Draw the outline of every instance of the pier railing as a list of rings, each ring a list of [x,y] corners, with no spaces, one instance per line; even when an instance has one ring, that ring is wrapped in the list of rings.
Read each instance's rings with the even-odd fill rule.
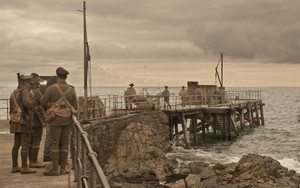
[[[1,118],[0,119],[4,119],[5,115],[7,120],[8,118],[9,120],[9,99],[0,99],[0,112],[1,110],[0,116]]]
[[[89,110],[89,120],[92,120],[106,118],[114,116],[120,116],[135,112],[152,111],[166,110],[173,109],[178,110],[191,108],[210,107],[215,107],[235,105],[242,101],[247,100],[252,101],[261,99],[261,91],[227,91],[219,94],[207,95],[192,95],[180,96],[176,93],[172,93],[169,97],[164,96],[160,94],[154,95],[134,95],[130,96],[116,95],[110,95],[95,97],[91,98],[88,102]]]
[[[87,137],[87,133],[83,131],[82,127],[75,116],[73,116],[73,121],[71,141],[71,153],[73,166],[75,174],[75,180],[77,183],[77,188],[86,188],[90,187],[93,188],[97,187],[97,179],[101,184],[104,188],[108,188],[110,187],[101,167],[97,159],[97,154],[93,150]],[[89,160],[89,179],[87,176],[87,163]]]

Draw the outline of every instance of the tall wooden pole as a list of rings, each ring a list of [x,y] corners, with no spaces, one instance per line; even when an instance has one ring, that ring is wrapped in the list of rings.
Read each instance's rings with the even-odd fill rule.
[[[223,52],[221,52],[221,80],[222,84],[221,87],[225,86],[224,85],[223,78]]]
[[[84,49],[84,120],[87,121],[88,119],[88,113],[87,96],[87,79],[88,69],[87,52],[87,39],[86,22],[86,7],[85,3],[86,3],[84,0],[83,5],[83,21],[84,37],[84,41],[83,45]]]

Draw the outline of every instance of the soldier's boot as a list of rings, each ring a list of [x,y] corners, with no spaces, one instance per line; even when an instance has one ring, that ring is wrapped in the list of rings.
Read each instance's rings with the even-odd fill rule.
[[[52,169],[48,170],[50,171],[45,171],[44,174],[46,176],[58,176],[60,175],[59,171],[58,167],[59,169],[59,152],[57,151],[53,151],[51,152],[52,164]]]
[[[19,167],[12,167],[12,173],[16,173],[21,172],[21,168]]]
[[[32,168],[42,168],[46,166],[46,165],[47,164],[43,163],[37,161],[39,149],[39,147],[34,147],[33,145],[32,150],[32,155],[31,159],[32,158],[29,164],[29,167]]]
[[[61,151],[60,153],[61,161],[60,166],[61,164],[60,171],[60,175],[70,174],[69,173],[69,169],[66,168],[66,166],[68,162],[67,159],[68,161],[68,151]]]
[[[28,155],[28,151],[24,151],[24,150],[22,147],[21,153],[22,163],[21,174],[27,174],[36,173],[36,170],[35,170],[28,168],[27,161]]]
[[[12,164],[13,162],[12,166],[13,165],[12,169],[12,173],[17,173],[21,171],[21,169],[18,165],[18,150],[17,150],[13,148],[12,153]]]

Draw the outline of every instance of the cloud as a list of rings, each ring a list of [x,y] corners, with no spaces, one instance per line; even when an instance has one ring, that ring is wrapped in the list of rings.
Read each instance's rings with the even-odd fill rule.
[[[205,62],[216,62],[220,51],[224,52],[226,61],[238,61],[246,64],[250,62],[267,62],[300,64],[297,56],[300,48],[300,24],[298,20],[300,13],[298,9],[300,2],[296,0],[243,0],[217,0],[213,1],[205,0],[166,0],[162,1],[156,0],[151,1],[119,0],[110,1],[104,0],[87,0],[87,14],[88,36],[92,61],[99,72],[95,77],[103,79],[106,83],[117,85],[127,79],[138,79],[149,84],[153,82],[158,83],[162,80],[172,80],[177,73],[187,76],[179,80],[192,79],[185,68],[186,63],[191,63],[191,67],[201,65],[206,66]],[[31,73],[33,70],[42,74],[53,74],[56,67],[63,66],[72,71],[74,76],[73,81],[81,85],[83,52],[82,13],[75,10],[82,9],[82,1],[66,0],[55,0],[49,1],[29,0],[25,1],[11,0],[2,2],[0,10],[0,34],[1,38],[0,49],[0,62],[1,68],[7,70],[5,75],[12,80],[16,72]],[[134,63],[133,70],[153,71],[153,67],[158,67],[155,73],[162,76],[156,80],[153,73],[143,72],[144,75],[127,77],[131,74],[128,63]],[[115,78],[111,77],[116,73],[114,69],[101,69],[112,64],[120,66],[123,72],[117,71],[119,75]],[[146,67],[144,70],[135,67]]]

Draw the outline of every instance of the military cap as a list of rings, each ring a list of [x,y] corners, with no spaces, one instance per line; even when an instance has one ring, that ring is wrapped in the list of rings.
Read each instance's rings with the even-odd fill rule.
[[[130,86],[134,86],[134,84],[132,83],[130,84],[128,85]]]
[[[165,88],[168,88],[168,86],[165,86]]]
[[[27,81],[32,79],[32,75],[21,75],[20,78],[22,81]]]
[[[43,82],[44,80],[40,78],[38,74],[36,73],[31,73],[32,78],[31,81],[32,83]]]
[[[58,67],[56,70],[56,74],[59,75],[67,75],[70,73],[62,67]]]

